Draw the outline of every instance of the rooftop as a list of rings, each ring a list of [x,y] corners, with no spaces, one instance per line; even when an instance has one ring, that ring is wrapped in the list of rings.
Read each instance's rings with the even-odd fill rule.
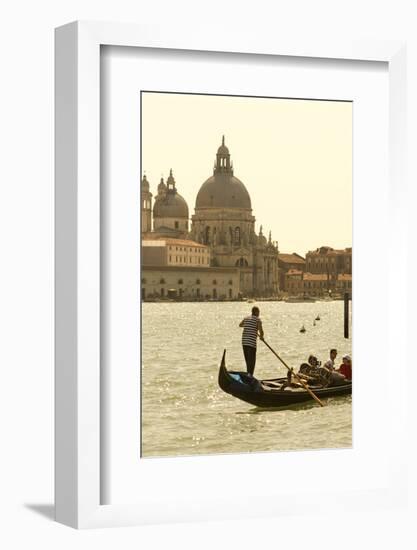
[[[185,239],[167,238],[152,238],[152,236],[148,236],[142,240],[142,246],[164,246],[168,245],[181,246],[197,247],[205,249],[209,249],[206,245],[190,240]]]
[[[192,273],[193,275],[198,272],[211,273],[217,273],[238,274],[240,269],[235,267],[231,267],[199,266],[194,267],[179,265],[142,265],[142,272],[148,271],[157,271],[176,272],[178,271],[186,273]],[[243,271],[250,272],[250,267]]]
[[[283,262],[288,263],[292,263],[305,264],[305,259],[295,253],[289,254],[284,253],[280,253],[279,255],[278,253],[278,259]]]
[[[309,281],[327,281],[327,274],[315,274],[307,272],[303,274],[305,275],[304,276],[303,279]]]
[[[348,247],[344,249],[334,249],[328,246],[323,246],[313,251],[310,251],[306,254],[311,255],[322,255],[333,256],[345,254],[352,253],[352,248]]]

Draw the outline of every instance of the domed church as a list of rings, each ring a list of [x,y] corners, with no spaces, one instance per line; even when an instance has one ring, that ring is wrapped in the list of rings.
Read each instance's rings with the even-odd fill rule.
[[[189,211],[188,206],[185,200],[178,192],[176,188],[176,183],[171,169],[166,185],[162,177],[156,193],[154,205],[152,210],[151,201],[152,195],[149,190],[149,183],[144,174],[141,184],[142,206],[142,233],[148,233],[152,231],[152,217],[153,219],[153,235],[158,237],[187,238],[189,233]]]
[[[263,235],[261,226],[259,234],[255,234],[255,218],[252,213],[251,199],[248,191],[243,182],[235,176],[230,154],[223,135],[222,143],[217,152],[212,176],[203,183],[196,197],[195,213],[192,217],[191,239],[211,247],[213,267],[238,267],[240,274],[240,287],[243,294],[270,295],[276,295],[278,291],[278,247],[272,243],[271,233],[268,241]]]
[[[278,292],[278,247],[272,240],[270,232],[268,241],[263,234],[261,225],[258,235],[255,231],[255,218],[252,213],[251,197],[243,182],[235,176],[230,154],[223,135],[222,144],[218,148],[212,176],[203,183],[197,194],[191,229],[189,227],[189,212],[186,200],[178,193],[172,169],[165,185],[164,179],[160,180],[152,209],[152,195],[145,175],[141,181],[142,214],[142,237],[148,239],[172,238],[190,240],[208,247],[211,260],[211,267],[217,270],[224,268],[238,272],[239,287],[241,294],[248,296],[276,296]]]

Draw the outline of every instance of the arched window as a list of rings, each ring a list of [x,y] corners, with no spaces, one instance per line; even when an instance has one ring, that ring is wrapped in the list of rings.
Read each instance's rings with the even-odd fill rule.
[[[200,283],[200,279],[197,279],[196,282],[197,285],[201,284]]]
[[[217,283],[216,279],[215,279],[212,281],[213,285],[216,285]]]
[[[205,230],[205,244],[210,244],[210,228],[208,225]]]
[[[233,285],[233,281],[231,280],[229,280],[229,285]]]
[[[179,279],[178,282],[179,285],[182,285],[183,283],[183,279]]]
[[[248,263],[246,259],[242,258],[240,258],[240,259],[236,261],[235,266],[238,267],[248,267]]]
[[[165,279],[163,278],[160,279],[160,284],[165,284]]]
[[[236,227],[234,231],[234,244],[239,245],[240,245],[241,240],[240,227]]]

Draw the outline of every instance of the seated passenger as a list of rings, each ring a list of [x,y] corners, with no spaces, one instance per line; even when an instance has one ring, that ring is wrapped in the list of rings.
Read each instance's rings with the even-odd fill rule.
[[[325,363],[324,367],[328,372],[327,380],[329,386],[337,386],[346,384],[346,379],[343,373],[341,373],[335,370],[334,364],[337,354],[337,349],[330,349],[330,359]]]
[[[342,359],[343,363],[342,363],[337,371],[338,372],[343,375],[346,379],[346,380],[351,381],[352,379],[352,361],[350,356],[348,355],[344,355]]]
[[[321,366],[321,364],[315,356],[310,355],[308,359],[308,363],[304,363],[300,366],[299,373],[309,381],[325,386],[327,386],[329,382],[330,374],[329,370]]]
[[[315,356],[311,355],[308,358],[308,363],[302,363],[299,369],[299,372],[303,374],[309,375],[310,372],[314,372],[317,368],[319,364],[318,360]]]
[[[308,359],[308,363],[313,367],[316,367],[320,365],[321,364],[318,360],[316,356],[310,355]]]
[[[324,364],[324,368],[325,367],[332,371],[335,369],[335,361],[337,354],[337,349],[334,349],[334,348],[330,350],[330,357],[328,361]]]

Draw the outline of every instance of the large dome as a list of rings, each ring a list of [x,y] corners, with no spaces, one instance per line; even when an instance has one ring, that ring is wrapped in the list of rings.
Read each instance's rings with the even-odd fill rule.
[[[204,208],[234,208],[238,209],[251,210],[251,202],[249,194],[243,183],[238,178],[234,177],[233,170],[233,164],[231,163],[229,150],[225,144],[225,138],[223,135],[222,142],[217,151],[213,176],[206,180],[201,187],[197,195],[195,208],[196,210]]]
[[[234,177],[231,173],[216,173],[204,182],[197,195],[195,209],[215,207],[213,208],[233,208],[251,210],[251,200],[248,192],[245,186],[238,178]]]

